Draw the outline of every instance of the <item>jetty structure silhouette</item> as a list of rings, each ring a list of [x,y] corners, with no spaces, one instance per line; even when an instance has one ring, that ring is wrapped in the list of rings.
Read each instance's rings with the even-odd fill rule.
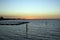
[[[30,23],[30,22],[26,22],[24,21],[24,22],[10,22],[10,23],[7,21],[7,22],[0,22],[0,25],[23,25],[23,24],[26,24],[26,38],[28,37],[28,23]],[[4,18],[3,17],[0,17],[0,21],[4,21]],[[6,19],[7,20],[7,19]]]

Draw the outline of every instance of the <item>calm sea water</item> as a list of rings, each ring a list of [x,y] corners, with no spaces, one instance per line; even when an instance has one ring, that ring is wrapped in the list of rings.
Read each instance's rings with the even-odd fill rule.
[[[26,21],[30,22],[28,25],[28,38],[24,38],[26,37],[26,31],[25,33],[26,28],[26,24],[22,25],[8,25],[10,26],[6,25],[0,25],[0,40],[60,40],[60,20],[6,20],[4,21],[0,21],[0,22],[4,23],[2,22],[8,22],[6,21],[11,22],[15,22]]]

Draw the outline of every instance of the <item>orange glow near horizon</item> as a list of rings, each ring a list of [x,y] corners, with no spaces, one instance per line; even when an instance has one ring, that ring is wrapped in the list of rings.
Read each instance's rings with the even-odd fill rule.
[[[7,18],[19,18],[30,19],[60,19],[60,16],[24,16],[20,17],[16,16],[4,16]]]
[[[36,16],[26,16],[22,18],[29,19],[36,19]]]
[[[60,15],[31,15],[33,16],[27,15],[29,16],[22,16],[22,18],[29,19],[60,19]]]
[[[9,13],[5,14],[0,14],[0,16],[6,17],[9,18],[17,18],[30,19],[60,19],[60,14],[52,14],[54,13],[50,14],[51,13],[47,14],[49,13],[45,14],[37,14],[39,13],[32,14],[34,13],[30,14],[25,14],[27,13],[23,14],[25,13],[15,13],[9,14],[11,13],[7,14]]]

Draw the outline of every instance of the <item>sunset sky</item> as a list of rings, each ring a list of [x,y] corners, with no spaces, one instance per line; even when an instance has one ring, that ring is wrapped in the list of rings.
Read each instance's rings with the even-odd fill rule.
[[[16,17],[14,18],[20,18],[33,19],[60,19],[60,0],[0,0],[0,16],[2,16],[11,18],[14,17],[12,18]]]

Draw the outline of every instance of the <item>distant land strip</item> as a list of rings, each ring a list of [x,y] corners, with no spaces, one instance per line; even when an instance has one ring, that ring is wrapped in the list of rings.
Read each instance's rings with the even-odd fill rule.
[[[48,18],[44,19],[29,19],[17,18],[8,18],[0,17],[0,20],[60,20],[60,19],[46,19]]]

